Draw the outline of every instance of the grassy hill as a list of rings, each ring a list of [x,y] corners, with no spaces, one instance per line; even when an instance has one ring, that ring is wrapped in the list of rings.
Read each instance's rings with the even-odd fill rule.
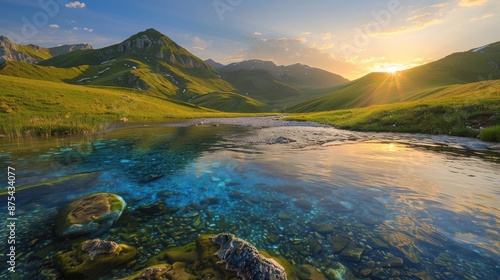
[[[359,79],[337,88],[329,93],[314,99],[305,101],[288,109],[294,112],[315,112],[339,109],[367,107],[372,105],[403,102],[442,97],[446,95],[453,96],[454,92],[443,92],[442,88],[450,85],[471,83],[486,80],[500,79],[500,71],[498,66],[500,62],[500,41],[479,50],[471,50],[466,52],[456,53],[434,62],[396,73],[371,73]]]
[[[300,96],[305,93],[301,90],[293,87],[278,80],[272,74],[265,70],[238,70],[236,71],[224,73],[224,78],[230,82],[244,94],[265,103],[270,103],[295,96]]]
[[[108,88],[72,85],[59,82],[44,81],[0,75],[0,134],[9,135],[43,135],[66,134],[93,132],[101,129],[108,124],[116,122],[125,117],[131,122],[160,122],[172,119],[217,116],[228,116],[226,114],[188,104],[176,102],[144,95],[139,92],[131,90],[127,91]]]
[[[186,101],[195,95],[216,92],[230,92],[235,91],[235,87],[222,79],[217,71],[161,33],[153,29],[149,29],[133,36],[119,44],[113,45],[102,49],[77,51],[55,57],[38,64],[42,66],[51,66],[59,68],[67,68],[87,66],[87,70],[77,77],[64,81],[69,83],[89,85],[98,85],[124,87],[138,89],[151,96],[168,97]]]
[[[189,102],[197,105],[221,111],[228,112],[256,113],[263,112],[269,112],[270,110],[269,106],[261,102],[243,95],[232,93],[211,93],[203,95],[194,96]]]
[[[57,82],[62,82],[68,80],[72,80],[76,79],[88,70],[90,66],[83,66],[68,68],[60,68],[49,66],[48,67],[35,65],[28,63],[24,62],[12,61],[8,61],[0,65],[0,75],[39,80]]]
[[[374,105],[369,107],[301,114],[293,114],[291,119],[313,121],[331,124],[341,128],[365,131],[384,131],[441,134],[475,137],[479,134],[479,128],[496,127],[500,125],[500,81],[496,80],[444,87],[436,91],[436,95],[442,97],[431,99],[424,99],[416,101],[379,105]],[[500,136],[499,130],[496,137]]]

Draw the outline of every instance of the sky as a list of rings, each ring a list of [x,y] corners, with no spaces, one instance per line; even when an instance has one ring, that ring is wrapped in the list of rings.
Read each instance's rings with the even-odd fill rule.
[[[495,42],[500,41],[500,0],[494,0],[282,0],[187,0],[177,1],[155,0],[87,0],[73,1],[51,0],[0,0],[0,34],[18,43],[51,47],[66,44],[89,43],[96,49],[119,43],[139,32],[153,27],[202,59],[210,58],[224,64],[251,59],[269,60],[279,65],[301,63],[339,74],[352,80],[374,71],[398,71],[433,61],[455,52],[465,51]]]

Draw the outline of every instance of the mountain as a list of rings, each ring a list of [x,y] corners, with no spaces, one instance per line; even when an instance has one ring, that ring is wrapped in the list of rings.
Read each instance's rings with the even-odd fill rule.
[[[57,56],[76,51],[81,50],[93,49],[92,45],[86,44],[72,44],[70,45],[65,45],[48,48],[49,52],[53,57]]]
[[[25,73],[32,73],[41,80],[50,73],[42,73],[46,67],[54,67],[49,71],[57,74],[63,82],[74,84],[131,88],[153,96],[173,99],[219,110],[239,111],[243,107],[245,112],[271,110],[283,107],[277,103],[290,98],[308,98],[308,91],[329,88],[348,81],[339,76],[319,69],[297,64],[289,66],[277,66],[271,62],[250,61],[224,66],[212,60],[203,61],[177,44],[168,37],[154,29],[149,29],[132,36],[121,43],[100,49],[89,49],[76,51],[53,57],[38,63],[38,67],[33,67],[32,71],[19,71],[27,66],[9,64],[0,71],[15,76],[29,78]],[[248,64],[269,64],[270,68],[254,67]],[[226,72],[220,71],[222,66]],[[216,102],[217,97],[222,100]]]
[[[183,100],[188,100],[196,94],[204,94],[212,92],[227,92],[234,91],[234,86],[221,79],[217,71],[200,59],[189,52],[161,33],[153,29],[149,29],[132,36],[121,43],[100,49],[79,51],[59,56],[43,61],[38,65],[64,68],[79,67],[83,65],[88,65],[88,70],[82,75],[68,82],[80,84],[112,86],[134,88],[138,90],[148,90],[152,95],[173,97]]]
[[[245,70],[247,74],[251,71],[258,70],[265,70],[272,74],[277,80],[287,85],[305,91],[332,88],[349,82],[348,80],[339,75],[320,69],[300,64],[295,64],[287,66],[278,66],[274,63],[270,61],[254,60],[245,61],[234,63],[221,67],[216,68],[221,72],[227,73]]]
[[[32,45],[19,45],[11,41],[6,37],[0,35],[0,62],[5,61],[21,61],[31,63],[35,63],[51,57],[51,56],[47,49],[46,49]]]
[[[206,63],[216,69],[218,69],[224,67],[224,65],[215,61],[211,59],[207,59],[209,60],[205,60],[205,64]]]
[[[30,63],[36,63],[50,58],[56,56],[68,53],[73,51],[87,49],[92,49],[92,46],[85,44],[79,44],[67,45],[59,46],[51,48],[44,48],[33,44],[27,45],[23,45],[17,44],[13,42],[6,37],[0,35],[0,62],[5,61],[20,61]]]
[[[324,95],[313,99],[304,101],[288,109],[294,112],[306,112],[365,107],[373,105],[402,102],[443,97],[445,92],[447,97],[453,95],[453,91],[442,90],[452,85],[500,79],[500,41],[492,44],[467,51],[452,54],[441,59],[424,65],[395,73],[371,73],[361,78],[339,87]]]

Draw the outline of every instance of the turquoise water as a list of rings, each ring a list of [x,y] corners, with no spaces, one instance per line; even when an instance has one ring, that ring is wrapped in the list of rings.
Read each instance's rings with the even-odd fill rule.
[[[5,171],[9,165],[16,169],[17,186],[36,184],[75,174],[88,173],[89,178],[33,187],[16,192],[18,227],[16,234],[18,245],[17,269],[20,279],[32,279],[42,274],[57,273],[51,259],[46,257],[71,248],[71,242],[57,239],[53,234],[54,219],[58,209],[73,200],[94,192],[111,192],[122,196],[128,204],[127,209],[111,231],[99,237],[138,247],[137,263],[141,263],[169,246],[179,246],[194,241],[199,234],[229,232],[252,243],[257,247],[282,256],[295,265],[310,264],[321,271],[327,270],[332,263],[340,262],[358,277],[390,278],[413,279],[496,279],[500,274],[500,155],[434,146],[377,141],[295,148],[286,144],[266,145],[251,145],[255,130],[232,126],[158,127],[120,129],[92,137],[0,144],[0,167]],[[346,259],[332,247],[331,238],[341,238],[362,251],[360,260]],[[402,265],[389,267],[382,262],[393,255],[404,260]],[[104,279],[129,275],[132,271],[125,267]],[[331,225],[334,229],[321,231],[318,225]],[[2,228],[2,237],[9,233]],[[5,259],[6,249],[1,247]]]

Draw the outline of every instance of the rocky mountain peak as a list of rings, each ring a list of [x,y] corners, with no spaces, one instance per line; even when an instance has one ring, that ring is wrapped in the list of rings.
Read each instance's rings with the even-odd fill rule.
[[[0,36],[0,57],[2,61],[21,61],[31,63],[36,63],[36,60],[32,57],[24,53],[19,51],[17,48],[17,44],[16,44],[11,41],[6,37],[2,36]]]

